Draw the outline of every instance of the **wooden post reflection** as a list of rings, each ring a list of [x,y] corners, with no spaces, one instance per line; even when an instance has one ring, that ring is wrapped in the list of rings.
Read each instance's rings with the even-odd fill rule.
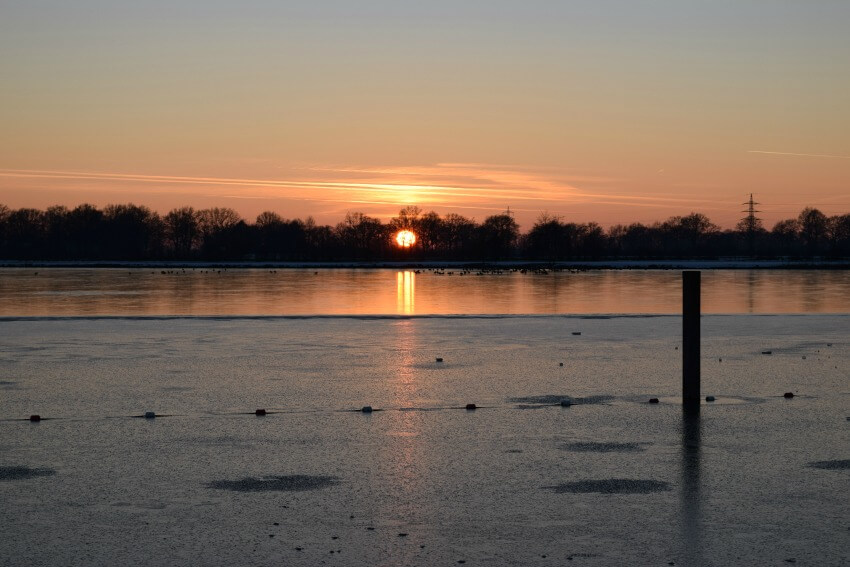
[[[701,426],[700,416],[683,407],[681,437],[681,487],[680,500],[682,539],[684,559],[683,564],[688,565],[702,565],[701,516]]]

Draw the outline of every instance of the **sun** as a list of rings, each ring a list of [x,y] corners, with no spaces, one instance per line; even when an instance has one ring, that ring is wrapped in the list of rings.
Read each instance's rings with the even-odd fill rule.
[[[398,232],[395,239],[399,247],[406,248],[410,248],[416,241],[416,235],[412,231],[408,230],[403,230]]]

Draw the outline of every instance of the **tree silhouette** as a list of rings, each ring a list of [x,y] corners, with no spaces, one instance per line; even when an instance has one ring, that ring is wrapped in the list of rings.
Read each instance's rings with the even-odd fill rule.
[[[103,238],[105,253],[108,259],[121,259],[138,260],[157,256],[161,248],[163,231],[162,221],[158,215],[146,207],[132,204],[114,204],[104,207],[103,225],[104,231]]]
[[[201,246],[205,256],[210,258],[223,259],[228,257],[228,251],[233,248],[228,241],[228,236],[237,236],[241,239],[245,237],[243,230],[233,230],[241,221],[241,217],[233,209],[216,207],[200,210],[197,214],[197,221],[202,240]]]
[[[111,204],[100,210],[86,203],[71,209],[57,205],[43,211],[31,208],[12,209],[0,203],[0,259],[41,260],[60,259],[81,260],[127,260],[170,259],[311,261],[408,259],[481,261],[515,259],[554,261],[600,258],[708,258],[722,256],[757,255],[761,257],[814,257],[828,254],[836,259],[850,257],[850,213],[828,217],[815,208],[807,207],[795,218],[778,221],[770,232],[759,230],[754,241],[746,225],[723,232],[702,213],[692,213],[647,225],[639,223],[611,226],[607,232],[596,223],[573,223],[543,212],[526,235],[520,236],[518,225],[508,212],[488,217],[480,224],[455,212],[441,216],[433,211],[424,214],[416,207],[405,207],[386,224],[361,212],[349,212],[337,226],[318,225],[312,218],[287,220],[274,211],[264,211],[250,225],[231,209],[213,208],[196,211],[190,207],[175,208],[162,217],[146,207],[129,204]],[[401,228],[415,230],[418,244],[413,251],[400,251],[392,239]]]
[[[361,212],[348,212],[344,221],[337,225],[337,235],[355,259],[370,259],[374,257],[389,244],[389,231],[381,224],[379,220],[371,217]]]
[[[275,260],[298,260],[307,258],[306,250],[308,240],[307,225],[301,220],[285,220],[274,212],[266,211],[259,215],[255,224],[257,235],[257,251],[260,258]]]
[[[201,232],[199,225],[199,214],[191,207],[184,207],[171,210],[163,219],[166,241],[176,257],[190,257],[199,244]]]
[[[432,211],[422,215],[418,220],[417,233],[417,247],[427,254],[440,251],[441,247],[441,243],[445,240],[443,233],[444,229],[444,222],[436,212]]]
[[[850,213],[843,215],[836,215],[829,218],[828,223],[828,229],[831,255],[840,257],[850,255]]]
[[[546,260],[558,260],[566,257],[566,248],[569,244],[565,242],[563,226],[559,218],[544,212],[538,218],[526,238],[526,247],[529,255],[535,259]]]
[[[664,240],[673,254],[678,256],[697,255],[704,255],[708,248],[708,242],[711,236],[718,232],[718,227],[712,223],[703,213],[692,213],[686,216],[674,216],[663,223],[661,229],[665,234]]]
[[[815,255],[821,252],[822,245],[826,239],[828,230],[828,219],[822,212],[815,208],[805,207],[798,217],[799,229],[803,242],[810,254]]]
[[[393,230],[409,230],[418,231],[419,227],[419,219],[421,211],[418,206],[406,206],[400,210],[399,215],[390,220],[390,225]]]
[[[774,226],[771,232],[771,236],[774,254],[787,256],[798,254],[801,248],[799,239],[800,231],[800,222],[796,219],[785,219],[787,220],[778,221]]]
[[[24,258],[44,256],[49,258],[43,247],[45,236],[45,215],[40,210],[29,208],[23,208],[10,212],[6,222],[6,232],[7,240],[12,249],[12,257]]]
[[[103,256],[104,245],[103,240],[103,212],[89,204],[81,204],[68,213],[68,231],[71,244],[68,248],[67,258],[99,258]]]
[[[519,226],[510,214],[505,213],[487,217],[477,231],[479,250],[483,257],[494,259],[501,259],[509,257],[514,246],[519,236]]]
[[[439,239],[440,244],[449,258],[458,258],[468,254],[473,238],[476,229],[476,225],[474,221],[456,213],[449,213],[443,217],[441,235]]]

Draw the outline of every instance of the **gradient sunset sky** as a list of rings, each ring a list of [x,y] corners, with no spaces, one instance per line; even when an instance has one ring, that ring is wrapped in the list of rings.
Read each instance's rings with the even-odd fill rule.
[[[850,3],[846,0],[625,0],[559,1],[443,0],[183,1],[4,0],[0,6],[0,200],[11,208],[134,202],[164,212],[181,205],[233,207],[249,220],[265,209],[289,218],[313,215],[320,223],[334,223],[353,210],[387,219],[405,205],[481,219],[510,207],[525,230],[543,210],[575,222],[650,222],[698,210],[723,227],[733,227],[750,192],[754,193],[767,227],[812,205],[831,215],[850,211]]]

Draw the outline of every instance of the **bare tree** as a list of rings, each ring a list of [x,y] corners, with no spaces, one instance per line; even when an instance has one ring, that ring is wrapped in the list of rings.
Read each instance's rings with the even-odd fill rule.
[[[519,228],[517,223],[509,213],[488,216],[478,229],[481,251],[485,257],[502,258],[507,257],[516,243],[519,236]]]
[[[400,210],[399,215],[391,220],[390,224],[393,229],[400,230],[414,230],[418,229],[419,219],[421,212],[418,206],[406,206]]]
[[[274,212],[270,211],[264,211],[257,217],[256,222],[256,226],[261,229],[272,226],[282,224],[283,220],[281,216]]]
[[[217,208],[203,209],[197,213],[199,227],[204,237],[210,236],[232,227],[240,222],[241,218],[237,212],[229,208]]]
[[[185,257],[191,253],[199,243],[200,231],[198,219],[199,215],[192,207],[184,207],[174,209],[167,214],[163,219],[165,228],[165,236],[171,247],[177,255]]]
[[[385,228],[380,221],[361,212],[348,212],[343,222],[337,224],[337,232],[343,244],[349,246],[357,257],[370,256],[379,250],[384,242]]]
[[[815,208],[805,207],[798,217],[800,229],[800,234],[806,247],[810,253],[814,254],[819,252],[822,244],[827,237],[828,227],[828,219],[822,212]]]

